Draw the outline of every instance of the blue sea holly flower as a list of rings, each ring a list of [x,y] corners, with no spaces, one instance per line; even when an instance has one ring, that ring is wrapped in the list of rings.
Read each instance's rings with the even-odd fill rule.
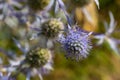
[[[83,31],[79,28],[78,27],[74,27],[74,28],[69,29],[67,34],[65,35],[60,35],[58,41],[62,44],[64,49],[65,49],[66,53],[66,55],[65,53],[66,58],[70,58],[70,59],[78,61],[82,59],[87,57],[89,50],[92,48],[89,36],[93,33],[92,32],[88,33],[87,33]]]

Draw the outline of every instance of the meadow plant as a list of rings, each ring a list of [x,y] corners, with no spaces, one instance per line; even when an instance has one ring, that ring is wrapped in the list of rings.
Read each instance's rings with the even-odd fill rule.
[[[72,13],[69,13],[67,9],[70,7],[66,7],[67,3],[63,4],[65,3],[61,0],[0,0],[0,28],[2,31],[3,27],[5,27],[12,31],[11,39],[19,50],[19,51],[18,53],[13,50],[8,50],[1,47],[0,48],[0,53],[7,56],[8,64],[4,64],[4,62],[0,56],[0,80],[17,80],[17,76],[21,73],[25,75],[26,76],[26,80],[31,80],[31,77],[34,76],[38,75],[40,79],[41,80],[43,80],[42,75],[50,73],[53,69],[53,64],[54,60],[53,59],[55,53],[54,52],[54,46],[55,44],[59,44],[58,46],[64,50],[64,54],[67,59],[69,60],[73,60],[78,62],[81,61],[89,56],[89,53],[92,48],[93,47],[92,42],[93,39],[97,39],[97,43],[96,41],[95,44],[101,46],[105,40],[108,42],[111,48],[115,53],[119,54],[119,49],[118,45],[120,44],[120,40],[115,38],[111,35],[114,30],[116,26],[116,23],[113,16],[112,12],[109,12],[110,19],[110,23],[104,22],[104,24],[106,32],[102,34],[99,34],[93,31],[87,31],[83,29],[78,25],[73,23],[75,21],[74,20],[71,16]],[[83,8],[91,2],[92,0],[66,0],[68,2],[75,6]],[[93,0],[99,8],[97,9],[100,9],[98,0]],[[18,55],[19,52],[23,54]],[[59,16],[58,13],[62,13]],[[7,26],[2,26],[5,25]]]

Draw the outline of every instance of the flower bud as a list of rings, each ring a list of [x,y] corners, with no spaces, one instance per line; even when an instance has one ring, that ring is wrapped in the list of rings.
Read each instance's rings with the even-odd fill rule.
[[[26,59],[25,59],[31,67],[40,67],[46,64],[47,62],[48,64],[48,62],[51,58],[51,54],[49,50],[47,49],[42,48],[38,47],[36,48],[34,48],[29,51],[26,56]]]
[[[64,28],[63,24],[60,20],[56,19],[51,19],[45,22],[41,25],[41,29],[42,33],[40,34],[44,35],[49,38],[53,38],[57,37],[61,30],[65,29]]]

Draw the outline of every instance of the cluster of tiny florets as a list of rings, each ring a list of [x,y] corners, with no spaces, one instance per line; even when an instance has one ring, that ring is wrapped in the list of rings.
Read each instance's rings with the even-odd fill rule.
[[[58,36],[58,35],[61,31],[62,30],[64,29],[64,25],[63,24],[60,20],[56,19],[51,19],[49,20],[44,22],[41,26],[41,32],[42,30],[41,34],[44,35],[49,38],[53,38]]]
[[[25,59],[30,66],[31,67],[41,67],[46,64],[49,60],[51,56],[50,55],[50,51],[48,49],[44,49],[39,47],[32,49],[27,53],[26,58],[27,59]]]
[[[91,48],[91,45],[88,33],[83,32],[78,29],[70,29],[70,30],[66,36],[64,38],[62,35],[62,38],[59,38],[60,44],[61,42],[64,48],[67,53],[65,54],[67,58],[69,58],[73,60],[77,60],[77,61],[87,57],[88,53]]]

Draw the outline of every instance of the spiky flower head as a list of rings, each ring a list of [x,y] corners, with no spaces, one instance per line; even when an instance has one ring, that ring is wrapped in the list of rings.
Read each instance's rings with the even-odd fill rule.
[[[89,50],[92,48],[91,45],[90,41],[89,36],[91,33],[87,33],[82,31],[77,27],[73,29],[69,29],[69,31],[66,36],[61,35],[58,41],[62,44],[64,49],[65,49],[66,53],[65,55],[66,57],[71,59],[74,60],[78,61],[82,59],[87,57]]]
[[[58,35],[61,31],[62,30],[64,29],[64,26],[62,22],[58,19],[51,19],[49,20],[44,22],[41,26],[41,34],[44,35],[49,38],[54,38],[58,36]]]
[[[50,0],[27,0],[28,5],[31,9],[35,11],[42,10],[50,3]]]
[[[38,47],[36,48],[34,48],[29,51],[26,56],[26,59],[25,59],[30,66],[33,67],[41,67],[46,64],[48,63],[48,62],[51,58],[51,54],[49,50],[47,49],[42,48]]]

